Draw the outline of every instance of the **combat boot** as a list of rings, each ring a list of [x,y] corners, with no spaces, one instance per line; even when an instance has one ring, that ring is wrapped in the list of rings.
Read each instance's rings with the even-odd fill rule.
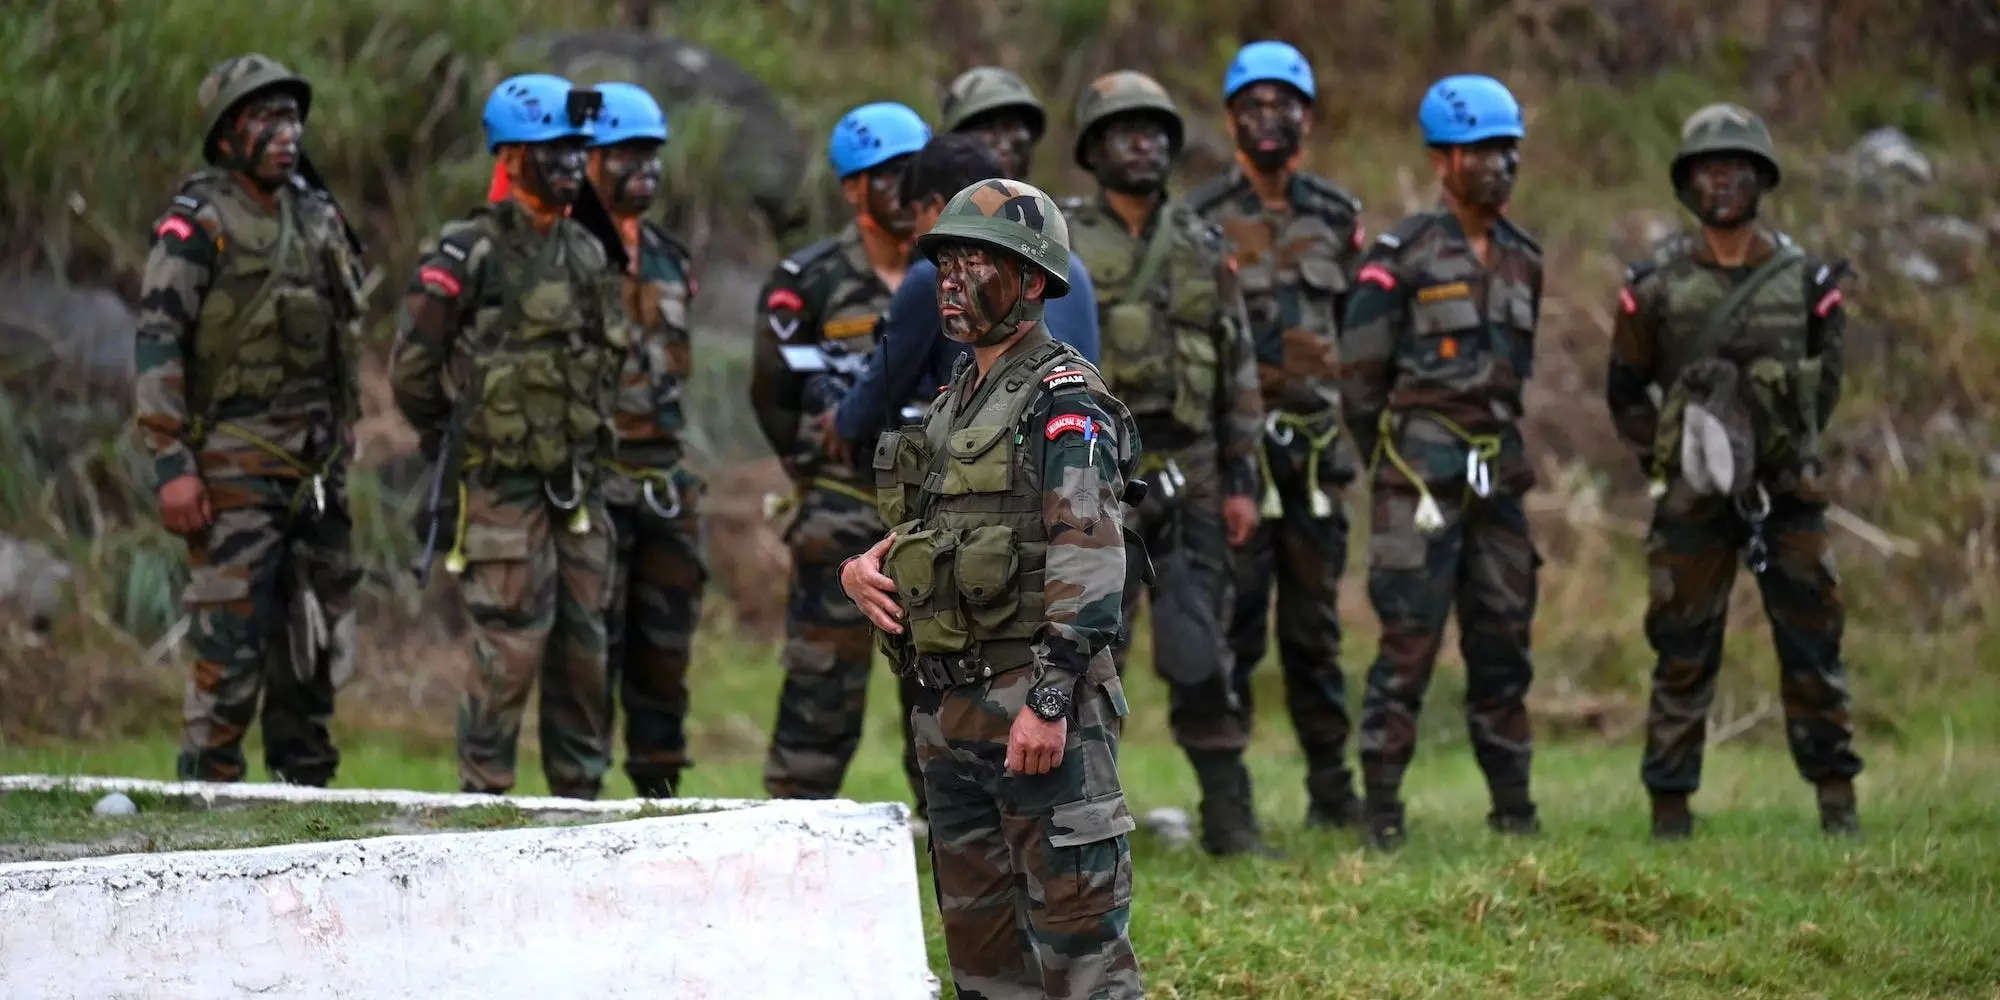
[[[1541,831],[1536,806],[1529,797],[1526,785],[1509,785],[1492,788],[1493,807],[1487,818],[1489,828],[1504,835],[1527,836],[1538,835]]]
[[[1822,832],[1831,836],[1859,837],[1861,833],[1854,789],[1851,779],[1841,778],[1822,782],[1817,785],[1817,794]]]
[[[676,798],[678,785],[679,770],[672,770],[642,775],[631,775],[636,795],[641,798],[654,799]]]
[[[1651,831],[1652,838],[1657,841],[1675,841],[1688,839],[1691,835],[1694,821],[1688,805],[1688,794],[1675,792],[1654,792],[1651,796],[1651,808],[1652,812]]]
[[[1327,830],[1351,828],[1362,824],[1363,811],[1360,799],[1354,794],[1349,773],[1336,758],[1329,765],[1309,760],[1306,786],[1310,797],[1304,823],[1307,828]]]
[[[1202,792],[1200,810],[1203,848],[1215,856],[1246,854],[1277,858],[1284,854],[1264,843],[1254,811],[1251,778],[1240,754],[1232,751],[1207,751],[1189,750],[1188,755],[1194,766]]]
[[[1364,804],[1364,842],[1367,847],[1378,851],[1391,852],[1398,850],[1407,840],[1404,805],[1392,796],[1379,796],[1371,794]]]

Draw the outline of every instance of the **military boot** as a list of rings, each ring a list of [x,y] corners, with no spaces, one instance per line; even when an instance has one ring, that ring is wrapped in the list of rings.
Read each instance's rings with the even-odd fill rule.
[[[1854,789],[1851,779],[1841,778],[1822,782],[1817,785],[1817,793],[1822,831],[1828,835],[1852,837],[1859,837],[1861,832]]]
[[[641,775],[631,775],[636,795],[641,798],[656,799],[672,798],[676,796],[679,783],[679,770],[675,769],[666,771]]]
[[[1493,809],[1487,816],[1488,827],[1499,834],[1526,836],[1538,835],[1541,831],[1536,807],[1529,797],[1526,785],[1495,786],[1492,790]]]
[[[550,794],[555,797],[568,798],[584,800],[595,800],[599,795],[601,789],[598,783],[584,783],[559,785],[551,782]]]
[[[1362,803],[1352,789],[1350,774],[1337,758],[1328,765],[1309,758],[1306,784],[1309,796],[1309,803],[1304,822],[1307,829],[1345,829],[1360,825],[1363,817]]]
[[[1229,751],[1211,751],[1189,750],[1188,755],[1194,766],[1202,792],[1200,808],[1203,848],[1213,855],[1224,856],[1247,853],[1267,857],[1283,857],[1283,853],[1264,844],[1254,810],[1251,779],[1240,753]]]
[[[1655,841],[1673,841],[1689,839],[1693,828],[1693,816],[1689,809],[1687,793],[1656,792],[1651,795],[1652,818],[1651,825],[1651,835]]]
[[[1395,851],[1403,845],[1407,838],[1404,807],[1394,790],[1370,789],[1364,805],[1364,844],[1370,848],[1386,852]]]

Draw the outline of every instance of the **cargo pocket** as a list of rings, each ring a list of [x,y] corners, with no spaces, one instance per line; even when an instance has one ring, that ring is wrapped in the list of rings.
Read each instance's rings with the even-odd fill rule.
[[[471,520],[466,526],[462,546],[468,568],[460,579],[460,589],[470,616],[481,623],[512,627],[526,608],[530,591],[530,554],[532,549],[528,529],[523,526],[486,524]]]
[[[190,610],[248,600],[250,596],[250,583],[247,575],[239,575],[228,566],[192,566],[189,579],[183,590],[182,599]]]
[[[1210,433],[1214,425],[1219,384],[1219,356],[1213,329],[1176,325],[1173,349],[1175,364],[1175,391],[1173,414],[1177,422],[1186,428],[1204,433]]]
[[[954,574],[961,605],[975,632],[982,638],[997,638],[1017,616],[1021,603],[1016,577],[1019,568],[1013,530],[1005,525],[985,525],[966,530],[956,550]]]
[[[1300,259],[1298,269],[1302,291],[1301,312],[1302,326],[1329,336],[1338,329],[1339,321],[1336,305],[1338,296],[1347,291],[1349,286],[1347,275],[1337,260],[1329,255],[1313,254]]]
[[[1484,324],[1473,301],[1468,294],[1429,302],[1415,301],[1410,307],[1412,333],[1418,346],[1418,363],[1426,372],[1442,372],[1463,369],[1476,361],[1474,345],[1465,342],[1479,332]]]
[[[1420,571],[1426,563],[1429,542],[1415,527],[1414,518],[1417,502],[1415,497],[1399,493],[1376,499],[1377,514],[1373,520],[1368,545],[1368,566],[1371,571]]]
[[[519,373],[514,364],[504,361],[486,368],[482,374],[478,403],[469,422],[469,438],[483,447],[492,463],[503,468],[520,468],[525,462],[524,446],[529,434],[529,426],[524,412]]]
[[[1012,467],[1012,448],[1003,446],[1011,428],[1005,425],[971,427],[952,432],[946,441],[950,460],[946,464],[939,494],[950,496],[978,493],[993,493],[1006,491],[1009,487]]]
[[[876,492],[876,507],[884,523],[894,524],[915,516],[929,458],[921,428],[883,431],[878,437],[872,463]]]
[[[958,532],[948,529],[926,529],[897,537],[884,562],[889,575],[896,582],[898,598],[907,616],[908,634],[913,647],[918,653],[939,654],[963,652],[970,647],[970,633],[962,616],[956,608],[944,608],[941,595],[950,585],[950,562],[957,548]],[[950,591],[951,604],[956,604],[956,592]]]
[[[1041,887],[1045,921],[1057,925],[1096,918],[1132,903],[1132,870],[1127,836],[1136,826],[1120,790],[1101,795],[1083,798],[1054,807],[1048,819],[1048,861]]]

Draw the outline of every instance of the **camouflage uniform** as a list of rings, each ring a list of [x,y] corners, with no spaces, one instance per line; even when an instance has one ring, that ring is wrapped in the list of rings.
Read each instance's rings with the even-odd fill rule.
[[[1530,729],[1524,698],[1532,678],[1529,644],[1540,558],[1531,542],[1522,496],[1534,481],[1518,428],[1522,387],[1531,372],[1542,277],[1540,248],[1504,217],[1491,229],[1488,260],[1482,267],[1455,217],[1443,208],[1407,219],[1372,245],[1358,273],[1342,332],[1343,376],[1337,381],[1345,417],[1360,449],[1374,461],[1368,592],[1382,626],[1381,650],[1368,675],[1359,743],[1370,816],[1400,815],[1399,787],[1415,749],[1418,717],[1448,615],[1456,605],[1467,674],[1466,716],[1474,751],[1493,795],[1495,825],[1533,823],[1534,807],[1529,797]],[[1429,534],[1418,528],[1418,511],[1435,503],[1442,524]],[[1488,496],[1480,497],[1473,480],[1489,483]]]
[[[1189,199],[1198,215],[1220,227],[1236,262],[1256,351],[1260,387],[1267,420],[1259,451],[1265,480],[1264,519],[1248,544],[1234,552],[1235,602],[1229,629],[1237,695],[1250,718],[1252,672],[1266,654],[1272,584],[1278,589],[1277,626],[1287,705],[1306,763],[1311,815],[1329,820],[1351,814],[1355,794],[1343,752],[1351,727],[1339,658],[1338,581],[1346,563],[1348,525],[1341,491],[1356,475],[1352,444],[1341,439],[1337,396],[1332,385],[1338,326],[1363,239],[1359,201],[1324,178],[1295,171],[1286,185],[1287,209],[1267,207],[1238,168],[1197,190]]]
[[[654,223],[640,223],[638,272],[624,281],[625,314],[631,326],[614,416],[619,445],[616,460],[605,462],[605,491],[614,530],[615,546],[607,623],[609,673],[625,711],[626,770],[641,796],[662,797],[672,794],[688,761],[684,725],[689,699],[686,677],[707,569],[702,558],[697,506],[702,484],[682,466],[683,384],[692,369],[688,314],[694,284],[687,251]]]
[[[191,574],[185,593],[197,662],[185,694],[183,736],[175,770],[182,779],[232,781],[244,777],[241,741],[261,703],[266,766],[282,780],[323,786],[333,777],[340,759],[327,731],[336,685],[352,667],[354,587],[360,574],[351,554],[345,483],[347,449],[358,412],[358,270],[337,208],[323,193],[298,180],[275,190],[276,208],[266,207],[228,170],[208,167],[185,180],[153,228],[135,340],[136,417],[141,440],[152,455],[156,485],[197,474],[207,490],[214,521],[188,541]],[[271,86],[294,88],[303,111],[310,98],[305,83],[264,57],[251,55],[223,62],[202,85],[214,127],[241,101]]]
[[[764,774],[766,792],[776,797],[822,798],[835,796],[861,737],[871,648],[867,621],[841,591],[838,568],[843,560],[865,550],[885,533],[868,482],[851,463],[837,463],[821,451],[817,417],[822,409],[838,399],[850,372],[873,351],[876,327],[892,295],[867,261],[856,225],[851,224],[836,237],[805,248],[781,262],[763,293],[758,321],[751,398],[759,423],[797,488],[797,508],[785,538],[793,557],[793,577],[787,609],[787,641],[780,657],[786,676]],[[921,806],[921,783],[907,729],[904,764]],[[914,691],[902,688],[905,709]]]
[[[594,798],[608,764],[610,721],[605,622],[613,539],[594,464],[610,441],[612,408],[623,351],[619,276],[611,271],[603,246],[583,226],[563,217],[543,234],[511,199],[447,224],[424,248],[401,311],[390,376],[399,408],[421,435],[428,457],[463,447],[461,525],[452,556],[464,565],[459,590],[474,627],[474,668],[458,715],[460,781],[466,790],[503,792],[513,786],[517,738],[529,689],[541,674],[540,726],[544,772],[555,795]]]

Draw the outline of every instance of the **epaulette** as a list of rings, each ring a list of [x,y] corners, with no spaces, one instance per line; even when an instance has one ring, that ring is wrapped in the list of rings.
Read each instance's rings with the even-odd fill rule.
[[[490,235],[482,217],[476,214],[472,218],[445,223],[438,239],[438,253],[454,262],[455,266],[469,270],[473,265],[473,259],[490,239]]]
[[[798,276],[823,259],[836,252],[840,244],[839,237],[831,237],[812,244],[795,252],[781,260],[778,265],[779,270],[791,275]]]
[[[1240,191],[1247,183],[1238,170],[1233,169],[1212,179],[1195,188],[1186,199],[1192,211],[1198,215],[1205,215],[1212,209]]]
[[[642,223],[641,230],[642,234],[664,248],[683,265],[691,261],[691,254],[686,245],[657,223],[647,220]]]
[[[1625,283],[1629,286],[1636,286],[1657,271],[1660,266],[1659,261],[1650,257],[1633,261],[1627,264],[1624,271]]]
[[[1440,217],[1438,213],[1420,213],[1404,219],[1394,227],[1379,234],[1370,246],[1369,256],[1379,253],[1394,253],[1435,224]]]
[[[1513,238],[1521,242],[1537,255],[1543,253],[1540,244],[1521,227],[1506,216],[1498,216],[1498,224]]]
[[[1088,223],[1094,221],[1097,209],[1095,203],[1082,196],[1070,196],[1057,199],[1057,207],[1069,219]]]
[[[1358,198],[1327,179],[1311,173],[1301,172],[1295,175],[1298,181],[1310,192],[1316,196],[1337,203],[1350,216],[1359,217],[1363,207],[1362,203]]]

